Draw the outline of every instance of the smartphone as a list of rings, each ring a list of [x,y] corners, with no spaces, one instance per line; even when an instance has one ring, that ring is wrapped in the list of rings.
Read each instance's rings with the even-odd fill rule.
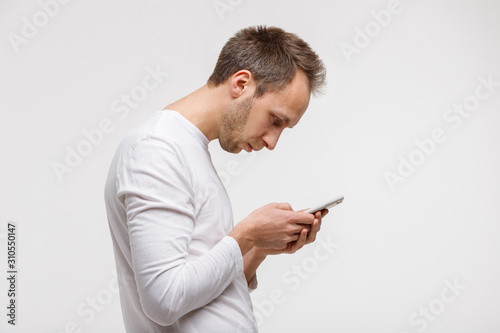
[[[310,210],[305,211],[305,213],[309,213],[313,214],[318,211],[320,211],[324,209],[328,209],[337,205],[343,202],[344,198],[344,196],[339,196],[326,202],[320,205],[318,205],[309,209]]]

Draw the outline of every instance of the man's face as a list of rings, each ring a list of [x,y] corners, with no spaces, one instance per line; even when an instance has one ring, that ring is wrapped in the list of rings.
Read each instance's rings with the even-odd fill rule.
[[[225,150],[232,153],[239,153],[242,149],[248,152],[260,150],[265,147],[270,150],[274,149],[283,130],[287,127],[292,127],[296,125],[308,107],[310,96],[307,76],[299,70],[291,82],[280,91],[276,92],[268,92],[259,98],[247,97],[242,100],[236,100],[222,113],[219,137],[220,146]]]

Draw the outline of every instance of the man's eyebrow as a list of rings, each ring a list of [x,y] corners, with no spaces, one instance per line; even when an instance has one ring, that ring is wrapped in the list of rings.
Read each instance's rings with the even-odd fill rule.
[[[280,112],[276,111],[274,112],[279,118],[283,119],[283,120],[288,127],[293,128],[293,125],[292,127],[288,126],[290,125],[290,121],[288,117],[284,114]]]

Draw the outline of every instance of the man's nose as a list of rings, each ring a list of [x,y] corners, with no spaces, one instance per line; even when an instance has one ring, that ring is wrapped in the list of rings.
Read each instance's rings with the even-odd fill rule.
[[[276,146],[280,136],[281,132],[281,131],[277,133],[276,132],[267,134],[267,135],[263,137],[263,140],[267,149],[269,150],[273,150]]]

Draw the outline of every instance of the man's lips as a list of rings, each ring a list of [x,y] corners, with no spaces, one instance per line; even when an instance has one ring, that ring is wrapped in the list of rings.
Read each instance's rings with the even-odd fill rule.
[[[254,150],[252,146],[248,143],[246,143],[243,149],[247,152],[249,153],[253,151]]]
[[[257,149],[254,148],[250,143],[246,143],[245,146],[244,150],[250,153],[250,152],[254,151],[258,151],[262,149],[262,147],[261,147]]]

